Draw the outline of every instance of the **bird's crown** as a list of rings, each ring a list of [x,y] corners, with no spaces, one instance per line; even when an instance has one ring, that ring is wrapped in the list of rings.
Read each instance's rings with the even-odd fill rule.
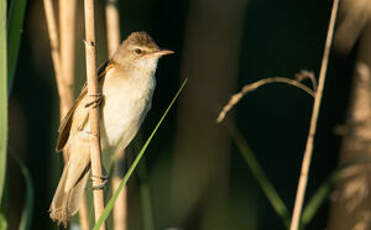
[[[132,46],[145,47],[152,50],[159,50],[159,48],[158,46],[151,37],[150,35],[149,35],[145,32],[134,32],[130,34],[130,35],[126,40],[124,43],[128,46]]]

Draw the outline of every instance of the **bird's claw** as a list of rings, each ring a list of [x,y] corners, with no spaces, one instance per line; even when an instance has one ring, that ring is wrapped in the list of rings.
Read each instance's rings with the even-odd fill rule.
[[[99,176],[93,175],[91,175],[91,179],[93,180],[97,178],[98,178],[103,181],[101,182],[103,183],[97,184],[99,185],[94,185],[92,186],[92,190],[98,190],[103,189],[106,184],[108,181],[108,176],[104,175]]]
[[[91,108],[95,108],[102,104],[103,100],[103,95],[99,93],[97,94],[92,94],[88,96],[95,97],[96,99],[86,104],[85,103],[85,108],[87,108],[91,106],[94,106]]]

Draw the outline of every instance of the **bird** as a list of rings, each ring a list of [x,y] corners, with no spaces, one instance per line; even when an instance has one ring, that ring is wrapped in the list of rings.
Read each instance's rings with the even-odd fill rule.
[[[67,152],[67,160],[49,209],[50,218],[58,224],[66,226],[69,221],[79,210],[89,176],[90,170],[90,152],[89,137],[90,133],[89,116],[89,106],[99,106],[101,117],[99,122],[100,128],[100,142],[104,166],[111,155],[123,152],[136,135],[152,104],[152,98],[156,85],[155,71],[159,60],[162,56],[175,53],[167,49],[160,49],[153,39],[145,32],[133,32],[120,45],[109,60],[104,63],[97,71],[99,85],[101,96],[96,100],[92,101],[92,97],[89,97],[86,83],[83,87],[80,94],[69,111],[61,122],[58,132],[56,151],[63,151]]]

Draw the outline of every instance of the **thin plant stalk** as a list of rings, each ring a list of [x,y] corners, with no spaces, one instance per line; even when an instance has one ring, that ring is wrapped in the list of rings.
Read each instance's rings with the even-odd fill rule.
[[[120,19],[118,5],[118,1],[116,0],[107,0],[106,5],[105,11],[106,15],[107,38],[108,44],[108,51],[109,57],[111,57],[120,44],[121,39],[120,32]]]
[[[51,48],[51,54],[57,86],[57,88],[60,104],[60,120],[64,119],[63,118],[70,108],[72,104],[71,98],[69,95],[73,95],[72,89],[66,85],[62,76],[60,46],[57,27],[53,0],[44,0],[44,7],[47,25],[49,37]],[[82,204],[79,211],[80,225],[82,230],[88,230],[89,228],[85,195],[82,200]],[[64,151],[63,158],[64,156],[64,162],[67,162],[67,155]],[[74,52],[70,54],[74,56]]]
[[[59,98],[60,106],[60,120],[62,120],[64,116],[68,111],[71,106],[72,102],[70,100],[70,96],[71,92],[66,86],[62,77],[61,61],[60,54],[60,46],[56,21],[54,10],[53,0],[44,0],[44,9],[45,13],[48,32],[51,49],[51,55],[54,68],[54,73],[56,80],[58,94]],[[67,154],[65,151],[63,154],[64,161],[66,164],[67,160]]]
[[[313,150],[313,144],[317,126],[317,122],[319,114],[321,101],[324,87],[329,58],[330,50],[333,38],[335,23],[339,4],[339,0],[334,0],[331,15],[324,51],[320,72],[319,79],[318,88],[316,91],[311,119],[309,132],[303,159],[299,181],[297,191],[295,203],[292,218],[290,228],[290,230],[297,230],[299,226],[307,184],[309,171],[310,167]]]
[[[7,79],[8,75],[7,62],[7,0],[0,0],[0,207],[1,205],[3,191],[5,182],[7,150],[7,138],[8,120],[8,116],[7,114],[8,110]]]
[[[314,90],[311,89],[305,85],[301,83],[298,79],[294,80],[289,78],[283,77],[271,77],[263,79],[262,79],[253,83],[245,85],[241,90],[241,91],[231,96],[231,97],[229,101],[222,109],[218,116],[216,121],[217,123],[221,123],[225,118],[228,112],[243,98],[246,94],[259,88],[266,85],[276,83],[282,83],[286,84],[291,85],[300,89],[312,96],[314,97],[315,93]],[[314,83],[312,88],[316,88],[316,84]]]
[[[127,190],[125,187],[119,194],[119,195],[116,202],[115,203],[113,211],[113,221],[114,229],[117,230],[121,229],[123,230],[127,229],[127,224],[126,226],[127,220]],[[119,187],[120,183],[122,179],[119,175],[119,173],[115,173],[112,179],[112,196]],[[116,161],[114,162],[115,166],[115,171],[122,171],[121,166],[117,163],[122,161]]]
[[[60,64],[61,72],[63,75],[62,81],[66,92],[63,96],[65,97],[65,101],[63,105],[61,113],[62,118],[68,112],[71,107],[73,103],[74,91],[74,75],[75,47],[75,43],[76,5],[76,0],[59,0],[59,18],[60,52]]]
[[[60,55],[60,46],[58,37],[58,33],[53,4],[53,0],[44,0],[44,7],[47,25],[50,43],[51,49],[51,55],[54,68],[54,72],[56,80],[58,93],[60,104],[60,119],[63,119],[63,117],[67,112],[72,102],[67,101],[68,97],[67,95],[70,93],[66,87],[64,87],[64,82],[62,78],[61,60]]]
[[[95,38],[95,29],[94,6],[94,0],[84,0],[85,29],[85,35],[86,39],[85,42],[86,64],[87,73],[88,93],[89,97],[93,98],[100,94],[96,70],[96,61]],[[94,175],[93,186],[97,186],[103,184],[102,175],[102,166],[100,142],[99,123],[99,105],[95,106],[92,106],[89,111],[89,122],[91,129],[90,140],[90,144],[91,164],[92,174]],[[93,191],[94,206],[95,216],[95,221],[98,221],[102,214],[104,210],[104,196],[103,189],[97,189]],[[103,223],[100,228],[101,230],[105,230],[105,224]]]
[[[120,36],[120,24],[118,4],[117,0],[107,0],[105,9],[106,17],[107,38],[108,46],[108,55],[110,59],[120,44],[121,37]],[[114,229],[119,230],[123,230],[127,229],[126,223],[127,215],[127,190],[125,187],[120,193],[116,202],[115,202],[113,214],[113,221]],[[121,171],[124,170],[122,166],[124,156],[124,152],[119,153],[115,156],[114,167],[114,173],[112,181],[112,193],[114,194],[118,188],[121,181]]]
[[[56,80],[59,99],[60,105],[60,120],[62,120],[64,116],[68,111],[72,105],[72,101],[70,101],[70,96],[71,92],[70,91],[64,82],[62,75],[60,52],[60,46],[56,21],[54,10],[53,0],[44,0],[44,8],[46,19],[51,49],[51,55],[54,68],[54,73]],[[65,151],[63,155],[65,163],[67,161],[67,156]]]
[[[88,230],[90,229],[89,225],[89,221],[87,207],[86,201],[86,197],[85,195],[82,197],[81,206],[79,210],[79,221],[81,230]]]

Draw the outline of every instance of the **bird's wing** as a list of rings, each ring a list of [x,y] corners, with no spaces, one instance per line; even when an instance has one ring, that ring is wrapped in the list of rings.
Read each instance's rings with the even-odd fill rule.
[[[58,152],[62,150],[66,143],[70,134],[70,132],[72,121],[73,116],[76,109],[82,100],[87,94],[88,90],[87,88],[87,84],[86,82],[82,88],[82,89],[80,94],[75,101],[73,105],[69,111],[65,116],[61,122],[58,131],[58,135],[56,149]],[[111,68],[113,63],[109,60],[99,67],[97,73],[98,77],[98,81],[101,82],[103,81],[107,71]]]

